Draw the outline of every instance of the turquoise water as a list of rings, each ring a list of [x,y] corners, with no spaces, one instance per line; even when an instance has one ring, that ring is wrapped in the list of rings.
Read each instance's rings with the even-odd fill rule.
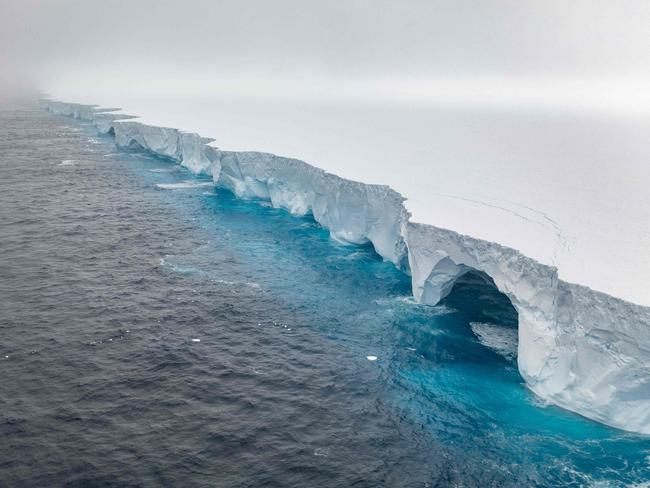
[[[110,137],[97,136],[90,127],[29,108],[2,112],[2,178],[0,183],[2,327],[0,331],[2,434],[0,474],[8,485],[155,486],[626,486],[650,481],[650,439],[606,427],[542,402],[525,388],[513,358],[517,316],[508,299],[475,276],[460,281],[445,302],[436,307],[420,306],[411,299],[409,278],[376,255],[371,247],[340,246],[310,218],[296,218],[263,202],[243,201],[170,162],[146,154],[117,150]]]

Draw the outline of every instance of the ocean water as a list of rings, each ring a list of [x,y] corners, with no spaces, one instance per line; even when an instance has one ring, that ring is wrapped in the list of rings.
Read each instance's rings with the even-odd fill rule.
[[[296,218],[263,202],[239,200],[170,162],[142,153],[118,150],[110,137],[98,136],[92,127],[27,106],[0,109],[0,486],[213,486],[222,487],[647,486],[650,481],[650,439],[610,428],[544,403],[526,389],[516,369],[516,313],[505,297],[482,281],[469,275],[440,306],[426,307],[412,302],[408,277],[380,259],[371,248],[338,245],[310,218]]]

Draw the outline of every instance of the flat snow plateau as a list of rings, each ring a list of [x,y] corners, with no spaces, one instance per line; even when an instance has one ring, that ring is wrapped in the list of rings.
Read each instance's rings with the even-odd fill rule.
[[[388,185],[404,196],[413,222],[429,224],[511,247],[544,264],[557,266],[560,278],[641,305],[650,306],[650,197],[650,119],[589,113],[530,112],[494,109],[477,112],[447,108],[385,107],[275,103],[222,102],[217,100],[116,98],[111,96],[86,98],[78,96],[57,97],[61,100],[122,108],[124,113],[140,115],[139,122],[156,126],[173,127],[216,139],[216,146],[231,151],[259,151],[299,159],[349,180]]]

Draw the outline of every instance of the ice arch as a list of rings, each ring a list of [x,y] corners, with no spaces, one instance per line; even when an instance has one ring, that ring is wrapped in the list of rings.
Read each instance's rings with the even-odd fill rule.
[[[528,387],[540,396],[558,405],[607,424],[639,432],[650,433],[650,314],[647,308],[629,303],[579,285],[567,283],[559,279],[555,268],[538,263],[515,250],[436,227],[408,222],[405,233],[414,296],[425,303],[435,304],[447,294],[461,275],[468,270],[475,270],[490,277],[499,291],[508,297],[518,314],[518,368]]]
[[[509,298],[498,290],[493,281],[485,274],[468,268],[467,272],[458,277],[448,295],[440,303],[458,310],[459,316],[465,319],[466,333],[470,331],[482,346],[505,359],[516,364],[518,343],[518,315]],[[521,385],[521,376],[519,375],[517,383]]]
[[[554,313],[554,297],[558,284],[557,271],[553,268],[542,265],[512,249],[427,225],[408,223],[406,227],[406,242],[414,296],[419,301],[434,305],[447,296],[460,276],[472,270],[490,277],[497,289],[509,298],[519,317],[519,329],[518,364],[520,372],[533,391],[549,374],[547,369],[555,347],[556,331],[552,324]]]

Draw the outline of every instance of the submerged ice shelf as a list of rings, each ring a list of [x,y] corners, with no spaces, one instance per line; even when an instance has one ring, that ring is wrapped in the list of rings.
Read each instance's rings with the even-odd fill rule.
[[[519,316],[518,368],[529,388],[548,401],[609,425],[650,435],[650,307],[638,305],[560,279],[556,268],[530,258],[514,249],[431,225],[412,222],[401,195],[387,186],[364,184],[339,177],[296,159],[286,158],[267,153],[224,151],[214,146],[212,140],[176,129],[143,124],[117,112],[88,105],[42,100],[42,107],[52,112],[92,122],[100,132],[113,134],[117,145],[123,147],[139,147],[177,161],[194,173],[211,175],[216,185],[229,190],[240,197],[270,200],[275,207],[286,209],[296,215],[313,214],[315,220],[328,229],[335,240],[355,244],[372,243],[377,253],[411,275],[413,295],[420,302],[434,305],[450,292],[456,280],[468,271],[474,271],[493,281],[496,287],[510,299]]]

